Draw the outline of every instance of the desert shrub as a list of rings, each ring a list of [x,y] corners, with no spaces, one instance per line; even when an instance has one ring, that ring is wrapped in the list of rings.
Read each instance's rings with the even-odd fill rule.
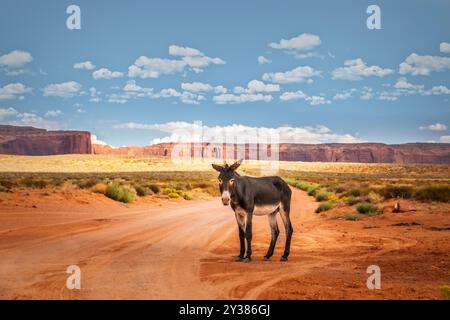
[[[77,180],[75,183],[79,188],[84,189],[88,189],[93,187],[97,182],[97,181],[93,179],[90,179],[86,180]]]
[[[133,201],[135,196],[135,190],[132,188],[128,186],[123,186],[118,184],[112,183],[111,183],[107,186],[105,195],[110,198],[114,200],[126,203],[129,203]]]
[[[450,300],[450,285],[444,285],[440,287],[441,291],[442,298],[445,300]]]
[[[107,186],[106,184],[102,183],[97,183],[90,189],[94,192],[97,193],[106,194]]]
[[[373,191],[371,191],[367,196],[368,199],[370,203],[371,203],[375,204],[380,202],[381,200],[381,196],[377,193]]]
[[[332,203],[330,202],[322,202],[318,207],[315,212],[318,213],[326,211],[332,208]]]
[[[346,188],[343,186],[337,186],[335,189],[335,193],[342,193],[346,192]]]
[[[152,194],[153,193],[151,189],[147,187],[139,186],[135,186],[135,189],[138,196],[141,197],[147,196]]]
[[[20,183],[24,186],[28,188],[35,188],[40,189],[44,188],[48,185],[48,181],[42,180],[35,180],[32,178],[23,178]]]
[[[413,195],[413,188],[409,186],[390,186],[383,188],[380,192],[383,196],[385,199],[396,198],[411,198]]]
[[[355,221],[359,220],[359,216],[355,213],[348,213],[347,215],[346,213],[345,220],[351,221]]]
[[[179,194],[175,192],[172,192],[168,194],[168,197],[174,199],[176,199],[180,197],[180,194]]]
[[[183,197],[185,200],[193,200],[193,197],[189,194],[184,194]]]
[[[370,215],[376,213],[377,211],[377,207],[371,203],[365,202],[363,203],[358,204],[356,208],[358,212],[362,214],[366,214]]]
[[[0,185],[0,192],[8,192],[11,190],[2,185]]]
[[[370,190],[366,188],[356,188],[349,190],[346,195],[348,196],[352,196],[356,197],[365,196],[370,192]]]
[[[151,184],[146,186],[154,193],[157,194],[161,192],[161,188],[157,185],[155,184]]]
[[[316,196],[314,197],[317,199],[315,200],[320,202],[329,200],[329,198],[331,195],[331,193],[324,191],[318,191],[320,192],[316,192]]]
[[[11,189],[15,186],[17,185],[13,182],[8,180],[0,180],[0,186],[1,186],[7,189]]]
[[[195,183],[194,186],[195,188],[199,188],[204,189],[209,187],[209,184],[204,182],[199,182],[201,183]]]
[[[419,188],[419,189],[415,191],[414,196],[415,199],[422,201],[431,201],[446,202],[450,202],[450,186],[427,186],[425,187]]]
[[[357,201],[359,201],[357,197],[350,195],[352,196],[347,197],[345,202],[349,205],[353,205],[357,203],[359,202]]]
[[[309,196],[315,196],[318,189],[318,186],[310,186],[309,188],[308,186],[307,192]]]

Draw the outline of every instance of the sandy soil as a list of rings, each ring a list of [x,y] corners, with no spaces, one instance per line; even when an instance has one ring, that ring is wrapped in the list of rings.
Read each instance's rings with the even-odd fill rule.
[[[269,262],[261,260],[269,244],[270,233],[266,217],[254,217],[254,253],[252,263],[234,262],[238,249],[237,229],[233,213],[229,207],[223,207],[218,199],[197,201],[144,200],[132,205],[124,205],[89,192],[20,190],[14,193],[2,194],[0,202],[0,299],[217,299],[407,299],[440,299],[439,286],[450,283],[450,214],[448,205],[407,202],[402,207],[417,210],[396,214],[390,213],[388,202],[384,214],[374,218],[365,217],[359,221],[347,221],[336,218],[349,207],[318,215],[314,213],[317,203],[302,191],[294,190],[292,217],[294,228],[293,242],[290,259],[287,263],[278,261],[284,246],[284,230],[279,220],[281,232],[274,257]],[[375,264],[381,268],[381,290],[369,290],[366,286],[366,267]],[[74,264],[81,268],[81,290],[66,289],[66,267]]]

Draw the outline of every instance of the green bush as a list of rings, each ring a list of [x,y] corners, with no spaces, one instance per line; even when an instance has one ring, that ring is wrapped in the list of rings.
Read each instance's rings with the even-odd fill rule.
[[[192,196],[188,194],[184,194],[183,197],[185,200],[193,200],[193,197]]]
[[[25,178],[21,180],[21,185],[22,185],[29,188],[36,188],[40,189],[44,188],[48,185],[48,181],[42,180],[35,180],[32,178]]]
[[[309,188],[308,186],[307,192],[309,196],[315,196],[318,189],[318,186],[310,186]]]
[[[359,220],[359,216],[355,213],[349,213],[345,216],[345,220],[351,221],[355,221]]]
[[[89,180],[78,180],[74,183],[81,189],[89,189],[96,185],[98,181],[91,179],[87,179]]]
[[[168,197],[174,199],[176,199],[180,197],[180,194],[179,194],[175,192],[172,192],[168,194]]]
[[[0,185],[0,192],[8,192],[11,190],[2,185]]]
[[[357,201],[359,201],[357,197],[353,196],[349,196],[347,199],[346,203],[349,205],[353,205],[357,203],[359,202]]]
[[[346,196],[352,196],[356,197],[365,196],[370,192],[370,190],[366,188],[354,188],[347,192]]]
[[[418,189],[414,194],[414,198],[421,201],[433,201],[446,202],[450,202],[450,186],[428,186]]]
[[[155,184],[151,184],[147,186],[152,192],[156,194],[160,193],[161,190],[159,186]]]
[[[396,198],[411,198],[413,195],[413,188],[409,186],[389,186],[384,188],[380,191],[380,192],[385,199]]]
[[[136,192],[139,197],[144,197],[152,194],[153,193],[151,189],[147,187],[137,186],[135,186],[135,188]]]
[[[370,203],[364,202],[365,203],[360,203],[356,208],[359,213],[364,214],[372,215],[377,212],[377,207],[374,205]]]
[[[117,184],[111,183],[107,186],[106,192],[106,196],[114,200],[126,203],[129,203],[133,201],[135,196],[135,190],[132,188],[128,186],[122,186]]]
[[[321,191],[315,194],[317,195],[314,197],[317,199],[315,200],[320,202],[329,200],[329,198],[331,195],[331,193],[325,191]]]
[[[332,208],[332,203],[330,202],[322,202],[318,207],[315,212],[318,213],[326,211]]]

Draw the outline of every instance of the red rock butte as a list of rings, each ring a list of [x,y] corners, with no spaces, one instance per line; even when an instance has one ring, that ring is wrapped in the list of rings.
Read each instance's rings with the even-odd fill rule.
[[[0,154],[23,155],[89,154],[108,154],[115,155],[148,156],[152,155],[170,157],[174,155],[182,157],[210,157],[218,159],[230,158],[261,159],[274,158],[274,152],[278,153],[278,160],[285,161],[329,162],[384,163],[415,163],[450,164],[450,144],[442,143],[417,143],[395,144],[390,145],[381,143],[338,143],[316,144],[304,144],[282,143],[278,145],[257,144],[235,145],[200,143],[186,143],[182,144],[168,143],[157,144],[143,147],[131,146],[115,148],[105,145],[91,144],[91,134],[86,131],[52,131],[38,128],[4,125],[0,125]]]

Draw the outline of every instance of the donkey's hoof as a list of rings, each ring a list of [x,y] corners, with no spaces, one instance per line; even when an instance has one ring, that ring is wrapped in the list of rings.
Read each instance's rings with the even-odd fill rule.
[[[251,260],[251,258],[249,257],[245,257],[242,261],[246,263],[250,262]]]
[[[266,255],[267,256],[264,256],[263,260],[265,261],[269,261],[271,257]]]
[[[284,256],[283,255],[280,259],[280,261],[288,261],[288,258]]]
[[[244,259],[244,257],[240,256],[236,256],[235,259],[235,261],[243,261]]]

